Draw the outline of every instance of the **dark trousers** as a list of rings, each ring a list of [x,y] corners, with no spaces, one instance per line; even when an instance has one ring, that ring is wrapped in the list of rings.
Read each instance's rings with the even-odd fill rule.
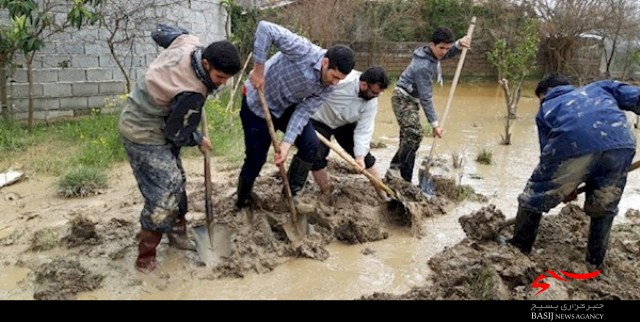
[[[267,125],[266,120],[254,114],[249,108],[246,101],[246,97],[243,96],[242,105],[240,113],[244,133],[245,151],[245,159],[240,174],[240,179],[245,182],[253,183],[255,179],[259,174],[262,167],[266,161],[268,151],[272,144]],[[317,152],[320,143],[317,138],[313,127],[308,122],[293,144],[299,149],[296,156],[306,162],[312,163],[316,160]],[[275,129],[285,132],[290,119],[295,109],[295,105],[287,109],[283,115],[279,118],[272,117]]]
[[[332,129],[328,126],[320,122],[311,119],[310,122],[318,133],[324,136],[327,140],[331,140],[331,135],[335,136],[337,142],[348,154],[355,158],[354,151],[354,143],[353,136],[357,123],[348,124],[334,129]],[[321,143],[318,149],[318,156],[311,169],[315,171],[326,168],[327,164],[326,158],[330,152],[330,148]],[[371,168],[375,163],[376,159],[368,152],[364,159],[366,169]]]

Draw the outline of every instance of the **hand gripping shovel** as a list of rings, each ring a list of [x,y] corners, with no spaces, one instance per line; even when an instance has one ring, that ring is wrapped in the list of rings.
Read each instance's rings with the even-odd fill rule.
[[[431,175],[429,171],[431,162],[433,159],[433,154],[438,139],[434,139],[429,155],[422,163],[422,167],[419,171],[419,187],[423,193],[429,196],[435,195],[435,189]],[[453,97],[465,59],[468,48],[463,48],[459,59],[446,104],[445,111],[441,121],[440,126],[444,128],[444,125],[451,106]],[[475,27],[476,17],[472,17],[471,22],[466,35],[471,37]]]
[[[280,174],[282,178],[288,207],[291,213],[290,219],[285,221],[282,227],[290,241],[295,244],[301,242],[307,234],[308,224],[306,214],[298,216],[293,199],[286,171],[282,162],[279,166]],[[258,88],[259,97],[273,146],[276,153],[280,153],[280,148],[271,116],[266,99],[262,90]]]
[[[410,213],[409,209],[399,198],[398,193],[386,185],[378,178],[370,173],[366,169],[362,169],[352,157],[334,144],[318,132],[315,132],[319,140],[328,147],[335,152],[352,166],[367,177],[375,188],[384,191],[390,199],[385,199],[388,203],[388,209],[399,210],[406,214]]]
[[[200,258],[203,263],[208,266],[216,265],[224,257],[231,255],[231,232],[229,227],[224,224],[214,224],[213,211],[213,207],[211,197],[212,191],[211,182],[210,159],[210,151],[206,150],[204,154],[205,199],[206,225],[194,228],[195,234],[196,248]],[[205,108],[203,107],[201,116],[202,136],[208,138],[208,129],[206,121]]]

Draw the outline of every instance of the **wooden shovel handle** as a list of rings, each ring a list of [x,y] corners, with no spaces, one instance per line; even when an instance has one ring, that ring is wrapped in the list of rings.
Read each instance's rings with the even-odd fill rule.
[[[271,115],[263,90],[257,88],[257,90],[262,108],[268,128],[274,150],[278,155],[280,152],[280,148],[273,123]],[[283,162],[279,166],[279,170],[280,174],[283,179],[283,183],[290,210],[293,216],[294,221],[297,216],[295,206],[293,203],[293,199],[291,190],[285,168]]]
[[[452,83],[446,103],[445,107],[445,111],[441,120],[439,126],[443,128],[446,120],[449,113],[455,91],[464,63],[468,49],[463,47],[457,66]],[[475,26],[476,20],[475,16],[471,18],[471,22],[466,35],[470,37],[472,36]],[[429,155],[430,159],[433,155],[434,149],[436,145],[437,140],[434,140]]]
[[[352,166],[367,177],[374,186],[383,190],[391,197],[398,198],[395,192],[381,181],[380,179],[370,173],[366,169],[362,169],[352,157],[344,151],[331,142],[322,135],[316,131],[316,135],[320,141],[340,156]]]
[[[207,226],[209,227],[211,222],[213,221],[213,207],[211,198],[212,192],[211,180],[210,159],[210,153],[209,149],[205,149],[204,153],[204,166],[205,188],[205,209]],[[207,109],[203,105],[201,115],[201,126],[203,138],[209,138],[208,129],[205,110]]]

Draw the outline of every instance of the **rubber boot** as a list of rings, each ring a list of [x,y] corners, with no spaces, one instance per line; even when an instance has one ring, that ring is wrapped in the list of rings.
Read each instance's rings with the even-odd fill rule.
[[[312,166],[312,163],[306,162],[299,158],[300,157],[295,156],[292,160],[287,174],[291,190],[293,196],[296,196],[297,193],[303,189],[305,184],[307,180],[308,174]]]
[[[184,250],[190,250],[195,251],[196,249],[195,243],[188,237],[186,224],[187,224],[185,217],[179,217],[174,223],[171,232],[168,233],[169,242],[169,246]]]
[[[238,198],[235,206],[239,209],[245,208],[251,204],[252,200],[251,194],[254,182],[250,181],[246,181],[240,178],[238,182],[237,193]]]
[[[400,144],[399,148],[393,158],[391,162],[390,168],[391,172],[386,172],[390,175],[397,176],[399,173],[401,178],[410,183],[412,180],[413,171],[415,159],[415,153],[412,148],[402,144]]]
[[[329,182],[329,179],[326,168],[323,168],[323,169],[312,171],[312,173],[314,180],[318,185],[320,189],[322,194],[328,194],[332,191],[331,190]]]
[[[143,229],[142,229],[139,235],[140,240],[138,247],[138,256],[135,263],[135,266],[137,270],[143,273],[149,273],[153,271],[157,267],[156,254],[156,247],[160,242],[164,234]]]
[[[608,246],[611,228],[613,223],[614,215],[609,214],[595,218],[591,217],[587,250],[586,261],[593,265],[598,269],[602,269]]]
[[[542,215],[542,213],[529,210],[519,207],[517,212],[513,238],[507,241],[511,244],[519,249],[522,253],[527,254],[531,253],[532,246],[536,238],[537,232]]]

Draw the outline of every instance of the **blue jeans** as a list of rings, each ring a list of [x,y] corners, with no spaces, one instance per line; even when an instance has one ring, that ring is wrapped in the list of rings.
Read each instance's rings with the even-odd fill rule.
[[[618,205],[626,184],[628,168],[632,161],[636,151],[632,149],[614,149],[581,156],[565,160],[547,161],[541,160],[528,181],[523,193],[519,195],[518,199],[520,207],[537,212],[547,212],[559,204],[583,182],[586,187],[586,198],[584,206],[584,210],[590,217],[595,218],[607,215],[616,215],[618,211]]]
[[[247,105],[246,98],[247,97],[243,96],[240,114],[244,133],[245,151],[245,159],[240,174],[240,180],[249,183],[253,183],[255,179],[259,174],[262,167],[266,161],[268,151],[272,144],[271,139],[265,119],[254,114]],[[311,124],[307,123],[300,134],[296,139],[294,144],[298,149],[296,156],[305,162],[312,163],[316,160],[318,147],[320,143],[316,136],[315,131]],[[286,131],[287,126],[292,115],[296,107],[291,105],[280,118],[272,118],[275,130]]]
[[[156,232],[169,233],[175,221],[187,213],[186,176],[180,158],[180,148],[171,144],[159,145],[145,145],[132,142],[121,135],[121,139],[140,191],[144,198],[144,206],[141,213],[140,223],[143,229]]]

